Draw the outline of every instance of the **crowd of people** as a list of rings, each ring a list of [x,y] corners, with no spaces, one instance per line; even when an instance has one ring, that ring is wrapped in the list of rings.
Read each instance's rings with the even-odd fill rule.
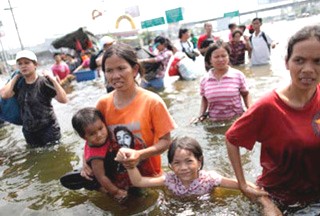
[[[251,200],[262,205],[264,215],[280,215],[294,212],[302,214],[320,203],[320,172],[316,167],[320,160],[319,92],[320,72],[320,25],[306,26],[290,37],[288,44],[285,63],[291,77],[291,84],[272,91],[253,104],[245,75],[232,66],[244,64],[247,51],[252,66],[268,64],[270,59],[270,49],[276,45],[268,35],[260,29],[262,22],[262,18],[253,18],[252,23],[253,31],[251,36],[244,35],[244,29],[235,25],[230,25],[229,41],[225,42],[212,34],[212,24],[204,23],[205,33],[198,38],[197,47],[190,40],[190,31],[182,27],[179,31],[179,40],[174,44],[167,38],[159,36],[154,39],[155,57],[139,60],[135,49],[129,45],[111,40],[105,43],[95,63],[104,74],[106,82],[111,89],[97,101],[96,106],[80,109],[73,115],[72,126],[80,137],[85,140],[83,167],[79,179],[85,179],[95,185],[94,189],[110,195],[120,202],[124,201],[132,188],[164,186],[175,196],[201,195],[211,193],[217,186],[239,190]],[[200,55],[204,56],[207,73],[201,78],[199,87],[201,100],[200,112],[195,121],[202,121],[207,118],[213,122],[229,120],[233,122],[226,134],[226,147],[236,178],[231,179],[215,172],[202,170],[204,158],[201,146],[193,137],[178,137],[172,140],[171,133],[177,126],[161,97],[157,93],[148,89],[159,91],[164,88],[163,79],[169,66],[169,61],[177,52],[181,52],[193,61]],[[37,72],[37,57],[33,52],[26,50],[17,53],[16,60],[19,71],[0,91],[2,98],[16,97],[19,103],[23,124],[22,131],[27,143],[31,146],[45,146],[59,143],[61,136],[60,128],[51,102],[54,97],[59,103],[68,103],[68,98],[59,81],[70,73],[67,63],[62,63],[60,54],[55,55],[55,64],[52,68],[53,73],[58,79],[46,71],[40,77]],[[248,182],[245,177],[240,154],[240,147],[251,150],[258,141],[261,145],[260,164],[263,171],[255,183]],[[161,67],[156,73],[153,79],[146,80],[143,64],[148,63],[160,63]],[[172,172],[164,173],[162,169],[161,154],[167,150],[169,166]],[[89,60],[77,67],[90,67],[90,57]],[[23,78],[22,85],[17,85],[17,79]]]

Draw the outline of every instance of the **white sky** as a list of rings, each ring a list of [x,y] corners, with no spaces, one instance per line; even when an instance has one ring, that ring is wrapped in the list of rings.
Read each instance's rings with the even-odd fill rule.
[[[134,19],[137,29],[141,27],[140,21],[161,17],[165,17],[165,11],[180,7],[184,7],[184,22],[188,22],[213,18],[221,16],[226,12],[238,10],[241,12],[252,10],[257,7],[257,0],[225,0],[221,1],[205,0],[162,0],[158,1],[146,0],[10,0],[22,42],[25,47],[43,43],[46,38],[54,38],[76,30],[80,27],[87,27],[87,29],[96,34],[101,33],[107,33],[115,30],[115,24],[116,20],[119,16],[124,15],[125,8],[131,7],[135,5],[139,5],[140,17]],[[9,6],[8,0],[0,0],[0,20],[4,26],[0,27],[0,32],[6,34],[0,38],[4,49],[10,49],[20,47],[20,45],[11,12],[8,10]],[[119,29],[123,31],[128,30],[131,28],[127,20],[120,21]],[[94,9],[101,11],[104,15],[94,20],[91,19],[91,14]]]

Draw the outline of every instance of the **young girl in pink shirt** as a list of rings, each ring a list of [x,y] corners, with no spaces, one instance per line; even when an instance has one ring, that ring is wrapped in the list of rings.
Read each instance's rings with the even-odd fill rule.
[[[126,166],[132,184],[137,187],[147,187],[166,186],[175,196],[190,196],[194,195],[198,196],[210,193],[214,190],[215,187],[222,187],[232,189],[239,189],[238,182],[234,179],[228,178],[220,175],[214,171],[208,171],[202,170],[203,164],[203,152],[199,143],[193,138],[187,136],[174,139],[168,151],[168,157],[169,167],[174,172],[165,173],[156,177],[142,177],[137,167],[130,167]],[[275,205],[271,202],[267,196],[268,194],[264,192],[259,192],[258,197],[259,195],[258,201],[262,206],[265,215],[276,215],[279,211]],[[122,160],[129,156],[132,153],[130,149],[122,148],[119,151],[115,160]],[[252,188],[252,190],[257,187],[252,183],[248,182],[248,187]]]

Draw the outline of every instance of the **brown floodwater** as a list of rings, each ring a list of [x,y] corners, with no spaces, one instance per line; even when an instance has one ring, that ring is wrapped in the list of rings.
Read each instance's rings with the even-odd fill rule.
[[[54,101],[54,105],[63,133],[62,143],[56,146],[42,149],[31,149],[27,147],[23,137],[20,126],[8,125],[0,128],[0,215],[143,215],[259,215],[259,206],[251,202],[238,191],[217,188],[212,194],[192,199],[179,199],[171,197],[163,188],[148,189],[135,196],[131,196],[125,203],[119,204],[105,195],[96,192],[84,190],[71,191],[60,185],[59,178],[67,172],[81,167],[84,142],[74,132],[71,125],[72,114],[80,108],[88,106],[94,106],[98,98],[105,93],[103,78],[85,82],[72,82],[68,91],[69,103],[65,105]],[[200,106],[199,85],[200,78],[193,81],[182,81],[174,77],[167,77],[165,81],[166,87],[165,91],[159,93],[166,103],[178,126],[172,133],[173,137],[184,135],[192,136],[199,141],[204,151],[204,169],[209,170],[213,169],[225,176],[234,177],[234,173],[229,161],[224,143],[225,139],[224,134],[232,122],[228,122],[216,124],[211,123],[189,124],[190,120],[198,114]],[[287,21],[281,21],[271,24],[265,24],[261,27],[275,40],[279,42],[278,46],[272,52],[272,66],[267,66],[251,68],[247,65],[237,68],[244,72],[248,80],[252,96],[254,101],[266,93],[290,80],[289,73],[284,66],[285,49],[287,38],[300,27],[318,21],[320,16]],[[251,151],[241,150],[244,171],[247,179],[254,182],[261,171],[259,163],[259,144]],[[204,74],[203,58],[199,57],[196,62],[200,74]],[[163,154],[163,169],[168,170],[166,155]]]

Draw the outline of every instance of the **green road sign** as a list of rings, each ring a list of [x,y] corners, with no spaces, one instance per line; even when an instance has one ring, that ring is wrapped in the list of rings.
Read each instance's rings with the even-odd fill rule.
[[[239,11],[237,10],[238,11],[227,12],[229,13],[224,13],[224,17],[234,17],[239,16]]]
[[[156,18],[149,20],[142,21],[141,24],[142,29],[151,27],[160,25],[165,24],[165,22],[164,17],[158,17],[160,18]]]
[[[182,8],[181,7],[179,8],[174,9],[166,11],[165,10],[166,16],[167,23],[173,23],[183,20]]]

